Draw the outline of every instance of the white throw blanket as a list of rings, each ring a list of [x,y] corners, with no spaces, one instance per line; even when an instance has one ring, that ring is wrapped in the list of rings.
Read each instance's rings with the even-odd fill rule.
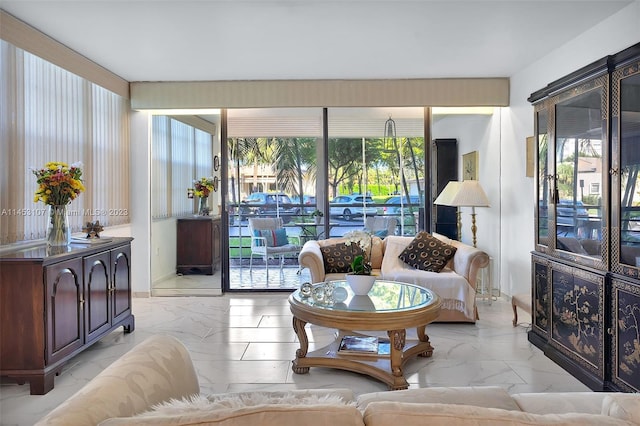
[[[475,319],[474,309],[475,291],[469,284],[465,278],[449,268],[444,269],[438,273],[419,270],[406,264],[398,257],[410,241],[400,241],[396,239],[389,239],[386,243],[386,247],[381,270],[383,280],[384,279],[414,284],[432,290],[442,299],[442,309],[456,310],[462,312],[470,319]]]

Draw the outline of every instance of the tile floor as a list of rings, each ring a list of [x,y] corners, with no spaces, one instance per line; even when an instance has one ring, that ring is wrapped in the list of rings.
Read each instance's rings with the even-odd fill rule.
[[[263,293],[228,294],[218,297],[165,297],[137,298],[133,300],[136,328],[132,334],[123,334],[121,329],[106,336],[88,350],[70,360],[59,377],[55,377],[55,388],[44,396],[31,396],[26,385],[17,385],[3,379],[0,383],[0,425],[31,425],[75,392],[108,365],[135,345],[153,334],[164,333],[178,337],[190,350],[199,376],[202,392],[209,393],[251,390],[283,390],[305,388],[324,388],[347,387],[359,393],[386,390],[386,386],[371,378],[351,372],[312,367],[308,374],[298,375],[291,371],[291,361],[298,346],[287,301],[288,293]],[[427,329],[435,350],[432,358],[418,358],[407,363],[405,373],[411,388],[441,386],[498,385],[512,392],[588,391],[586,387],[544,356],[541,352],[527,341],[525,324],[513,328],[510,304],[502,298],[490,304],[485,301],[479,302],[480,321],[475,324],[432,324]],[[310,350],[325,345],[333,336],[333,331],[309,325]]]

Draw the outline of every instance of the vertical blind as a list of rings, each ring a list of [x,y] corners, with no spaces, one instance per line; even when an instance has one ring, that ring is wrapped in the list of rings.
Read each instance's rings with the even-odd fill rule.
[[[33,202],[37,184],[32,170],[42,168],[47,162],[56,161],[68,163],[82,162],[83,179],[86,191],[69,204],[69,221],[73,232],[81,231],[85,222],[99,220],[103,226],[129,223],[129,105],[127,100],[65,70],[4,41],[0,41],[0,66],[2,73],[0,80],[0,110],[2,133],[0,164],[0,244],[44,238],[47,220],[45,204]]]
[[[213,135],[177,120],[166,116],[152,116],[152,219],[161,219],[169,217],[184,216],[195,212],[197,200],[187,198],[187,188],[193,188],[195,179],[212,176],[213,158]]]

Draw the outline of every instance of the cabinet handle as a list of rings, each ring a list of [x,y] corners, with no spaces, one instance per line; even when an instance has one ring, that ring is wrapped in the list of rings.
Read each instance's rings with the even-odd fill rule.
[[[79,302],[81,310],[82,309],[83,309],[85,301],[82,295],[81,294]]]
[[[611,168],[609,171],[610,176],[611,175],[615,175],[616,177],[619,173],[619,169],[615,168]]]
[[[613,335],[613,330],[610,326],[608,329],[607,327],[607,332],[609,335]]]

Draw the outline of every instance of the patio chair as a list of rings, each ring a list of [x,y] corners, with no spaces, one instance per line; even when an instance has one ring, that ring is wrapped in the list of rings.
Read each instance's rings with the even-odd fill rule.
[[[281,218],[249,218],[249,230],[251,238],[250,272],[252,272],[253,255],[258,255],[264,258],[267,278],[269,277],[269,267],[268,262],[269,258],[280,257],[280,270],[281,274],[285,255],[289,254],[293,254],[297,255],[301,249],[300,244],[299,236],[288,236],[285,229]],[[294,241],[297,240],[297,244],[289,243],[290,239]]]
[[[384,238],[389,235],[395,235],[396,228],[398,224],[398,220],[396,217],[376,216],[366,217],[365,224],[365,230],[369,231],[370,233],[379,237]]]

